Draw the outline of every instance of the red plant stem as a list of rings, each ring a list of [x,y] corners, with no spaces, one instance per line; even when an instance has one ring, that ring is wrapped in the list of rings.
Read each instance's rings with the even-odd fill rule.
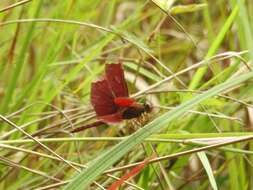
[[[131,177],[132,177],[138,174],[146,165],[151,158],[145,160],[144,161],[135,167],[129,172],[122,176],[123,177],[113,183],[107,190],[115,190],[121,185],[128,179]]]
[[[69,132],[74,133],[79,132],[89,128],[97,127],[102,125],[105,124],[104,122],[100,121],[96,121],[90,124],[85,125],[72,130]]]

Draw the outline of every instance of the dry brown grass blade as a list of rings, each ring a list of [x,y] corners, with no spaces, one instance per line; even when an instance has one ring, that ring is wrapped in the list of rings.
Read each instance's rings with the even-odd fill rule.
[[[22,0],[22,1],[12,4],[6,7],[0,9],[0,13],[4,12],[19,6],[23,5],[32,1],[33,0]]]
[[[35,174],[38,175],[42,176],[54,181],[59,182],[63,182],[60,179],[56,178],[45,173],[37,170],[32,169],[27,167],[14,162],[4,157],[0,156],[0,161],[1,161],[7,165],[9,165],[9,166],[22,169]]]
[[[5,122],[11,126],[17,129],[29,138],[36,142],[38,144],[49,152],[56,156],[57,157],[65,163],[71,167],[78,171],[80,171],[80,169],[76,167],[67,160],[62,157],[48,147],[39,141],[28,133],[14,123],[9,120],[3,116],[1,115],[0,114],[0,118]]]
[[[245,137],[236,137],[232,140],[228,140],[224,142],[219,143],[206,146],[198,148],[196,148],[189,150],[177,153],[172,154],[170,155],[164,156],[157,158],[156,158],[149,160],[148,164],[160,161],[176,158],[186,155],[187,155],[199,152],[216,148],[231,144],[248,141],[253,139],[253,136],[249,136]],[[138,163],[135,163],[127,165],[120,167],[114,168],[106,171],[106,173],[110,173],[127,169],[133,167],[137,166],[138,165],[142,163],[140,162],[136,162]],[[187,143],[187,140],[186,141]]]

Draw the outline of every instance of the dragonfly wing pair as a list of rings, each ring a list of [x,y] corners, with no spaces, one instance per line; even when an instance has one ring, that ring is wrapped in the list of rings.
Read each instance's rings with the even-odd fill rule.
[[[118,64],[106,64],[105,69],[105,77],[101,80],[92,83],[91,90],[91,103],[95,111],[98,118],[99,119],[107,123],[116,123],[122,121],[122,115],[120,109],[125,106],[120,104],[129,104],[133,102],[133,100],[129,98],[129,94],[127,84],[125,80],[124,73],[122,66],[119,62]]]

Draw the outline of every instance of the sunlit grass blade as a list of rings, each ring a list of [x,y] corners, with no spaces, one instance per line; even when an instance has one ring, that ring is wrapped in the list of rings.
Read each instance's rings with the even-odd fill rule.
[[[202,164],[205,169],[209,179],[211,185],[213,189],[214,190],[218,190],[216,182],[214,177],[213,172],[208,159],[205,153],[206,152],[198,152],[197,154],[202,163]]]
[[[171,14],[179,14],[193,12],[198,11],[204,9],[207,5],[203,3],[204,4],[196,4],[182,5],[174,6],[169,10]]]

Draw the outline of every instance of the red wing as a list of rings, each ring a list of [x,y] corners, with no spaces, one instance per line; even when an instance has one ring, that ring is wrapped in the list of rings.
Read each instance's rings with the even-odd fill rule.
[[[106,78],[109,84],[109,85],[113,92],[113,95],[116,97],[127,97],[129,96],[128,91],[127,84],[125,80],[123,68],[122,69],[122,64],[118,63],[119,64],[106,64],[105,70]]]
[[[97,116],[102,116],[112,114],[116,112],[117,111],[117,107],[114,103],[114,97],[106,79],[105,79],[92,83],[91,90],[91,103],[94,108],[95,112],[96,112]]]
[[[123,120],[121,114],[121,112],[116,112],[116,113],[108,115],[100,116],[98,117],[99,121],[101,121],[108,124],[118,123],[122,121]]]

